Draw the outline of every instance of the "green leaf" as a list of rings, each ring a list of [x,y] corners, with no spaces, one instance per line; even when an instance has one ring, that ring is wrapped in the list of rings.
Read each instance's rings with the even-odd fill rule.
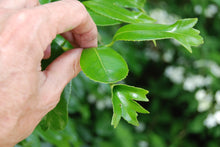
[[[68,107],[69,99],[71,95],[72,84],[72,80],[64,89],[61,95],[60,100],[56,107],[46,115],[43,119],[40,124],[42,128],[42,129],[47,130],[47,129],[60,130],[64,129],[66,127],[68,120]]]
[[[117,139],[118,140],[117,144],[120,144],[120,147],[138,147],[135,144],[137,142],[135,136],[134,138],[134,133],[131,127],[128,125],[124,123],[121,123],[121,125],[120,123],[114,131],[114,135]],[[140,147],[142,146],[138,146],[139,147]],[[137,138],[139,138],[138,136]]]
[[[123,27],[118,30],[115,35],[113,39],[113,41],[121,40],[130,41],[144,41],[165,39],[169,39],[171,38],[176,40],[182,45],[189,51],[191,52],[191,46],[197,46],[203,43],[203,38],[199,35],[199,31],[192,28],[197,22],[197,18],[194,18],[190,19],[185,19],[179,20],[175,23],[171,25],[155,24],[142,24],[144,23],[138,24],[130,24]]]
[[[44,4],[49,3],[52,1],[50,0],[39,0],[40,4]]]
[[[52,63],[55,59],[63,53],[64,53],[64,52],[63,48],[59,45],[61,43],[56,41],[58,40],[54,41],[56,40],[53,40],[51,46],[51,55],[49,59],[43,60],[42,60],[41,64],[42,70],[45,70],[48,65]]]
[[[96,48],[84,49],[81,56],[80,63],[82,70],[85,74],[87,76],[91,79],[98,82],[107,83],[112,83],[117,82],[123,79],[127,76],[128,72],[128,69],[127,64],[121,55],[112,49],[108,47],[98,47],[100,48]]]
[[[111,3],[115,4],[119,6],[130,8],[140,8],[144,7],[144,5],[146,1],[147,0],[111,0]],[[103,2],[103,0],[93,0],[91,1]]]
[[[36,133],[36,129],[30,136],[18,144],[21,144],[21,147],[37,147],[41,146],[41,141],[40,136]]]
[[[50,130],[52,129],[45,131],[43,130],[39,127],[36,128],[36,131],[37,133],[44,141],[52,143],[54,146],[59,147],[69,147],[71,146],[78,147],[82,146],[80,138],[78,135],[76,128],[77,128],[77,124],[76,124],[70,119],[65,129],[60,131]]]
[[[138,125],[137,115],[137,111],[139,113],[150,113],[140,105],[135,101],[142,101],[146,102],[150,101],[146,98],[146,93],[147,95],[148,91],[143,89],[126,85],[121,84],[117,84],[112,86],[112,94],[113,112],[114,112],[113,115],[111,124],[116,128],[122,116],[128,123],[135,125]]]
[[[67,51],[74,48],[70,43],[69,41],[68,41],[60,35],[57,35],[55,39],[54,38],[54,42],[56,42],[60,47],[60,49],[61,47],[63,51]]]
[[[120,24],[121,22],[117,20],[113,19],[110,18],[103,15],[101,15],[89,9],[87,9],[87,10],[91,16],[96,25],[101,26],[106,26]]]
[[[218,0],[211,0],[214,2],[219,6],[220,6],[220,1]]]
[[[140,8],[144,7],[144,5],[146,1],[147,0],[111,0],[114,1],[115,4],[125,7],[132,7],[130,8],[135,7]]]
[[[95,12],[99,14],[110,18],[113,19],[129,23],[146,23],[155,22],[155,20],[147,15],[143,12],[140,12],[130,11],[127,9],[121,7],[111,2],[107,1],[97,2],[99,1],[87,1],[83,3],[85,6],[89,8]]]
[[[64,128],[67,122],[68,118],[68,112],[67,110],[68,100],[70,96],[71,88],[72,83],[69,83],[65,88],[61,96],[60,101],[56,107],[44,117],[40,123],[40,125],[44,130],[51,129],[57,130],[62,129]],[[61,36],[58,35],[55,40],[54,39],[51,45],[51,56],[49,59],[41,61],[42,68],[43,70],[59,56],[64,52],[64,50],[61,46],[65,45],[65,39]]]

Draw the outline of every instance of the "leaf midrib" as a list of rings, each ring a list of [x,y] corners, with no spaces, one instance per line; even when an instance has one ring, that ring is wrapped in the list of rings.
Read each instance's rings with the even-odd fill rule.
[[[101,57],[100,57],[96,48],[94,48],[95,53],[103,69],[104,69],[105,75],[109,75],[106,73],[108,73],[102,61]]]
[[[162,32],[166,32],[167,33],[176,35],[181,36],[185,36],[183,37],[190,36],[192,35],[182,33],[172,32],[166,31],[162,31]],[[126,33],[132,33],[130,32],[134,33],[132,32],[137,32],[137,31],[137,30],[134,31],[125,31],[117,33],[114,38],[118,37],[119,36]],[[170,37],[163,37],[160,39],[164,39],[162,38],[166,39],[171,38],[175,38],[172,36],[173,37],[168,36]],[[147,30],[138,30],[139,31],[141,32],[145,32],[146,31],[147,33]],[[155,32],[159,32],[161,31],[154,31],[150,30],[150,31]],[[143,40],[145,40],[144,38]]]
[[[108,9],[110,8],[105,6],[105,5],[96,4],[100,7],[102,7],[111,11],[113,11],[118,14],[123,16],[124,18],[123,19],[129,19],[130,22],[131,20],[131,18],[126,15],[123,14],[123,13],[116,11],[113,9],[114,10]],[[103,16],[109,17],[116,20],[123,20],[119,18],[115,18],[108,16],[110,15],[104,15],[106,14],[102,13]],[[90,9],[91,9],[97,13],[100,14],[100,12],[95,9],[94,10],[91,6]],[[126,12],[129,13],[131,12]],[[127,21],[129,20],[125,20]],[[126,10],[125,9],[125,11],[126,11]]]
[[[93,2],[92,5],[95,3],[97,7],[98,6],[105,9],[110,11],[114,11],[116,13],[121,16],[123,16],[123,18],[115,17],[113,17],[107,14],[103,13],[101,13],[92,7],[86,6],[88,7],[95,12],[106,17],[116,20],[121,21],[127,22],[131,22],[140,20],[142,19],[136,18],[134,17],[137,16],[133,13],[132,12],[120,7],[121,11],[117,11],[113,9],[109,9],[109,7],[107,7],[104,5],[102,5],[98,3]],[[122,11],[128,11],[125,13],[130,13],[129,15],[125,15]],[[152,18],[148,16],[149,18],[149,22],[151,18],[152,20]]]

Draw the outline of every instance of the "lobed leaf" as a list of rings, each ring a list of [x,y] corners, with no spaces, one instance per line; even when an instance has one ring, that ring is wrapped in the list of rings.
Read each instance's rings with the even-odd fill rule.
[[[135,125],[138,125],[137,115],[137,111],[139,113],[150,113],[140,105],[135,101],[141,101],[148,102],[148,98],[147,100],[146,95],[148,92],[148,91],[143,89],[126,85],[121,84],[117,84],[112,86],[112,95],[113,111],[113,115],[111,124],[116,128],[122,116],[128,123]]]
[[[84,49],[81,56],[80,63],[82,70],[85,74],[87,76],[91,79],[98,82],[107,83],[112,83],[117,82],[123,79],[127,76],[128,72],[128,69],[127,64],[121,55],[112,49],[108,47],[98,47],[100,48],[96,48]]]
[[[146,24],[142,23],[136,24],[130,24],[123,27],[118,30],[115,35],[113,39],[115,41],[119,40],[132,41],[142,41],[166,39],[170,39],[171,38],[176,40],[182,45],[190,52],[192,51],[190,46],[197,46],[203,43],[203,38],[199,35],[199,31],[192,28],[197,22],[197,18],[194,18],[190,19],[185,19],[179,20],[175,23],[171,25],[155,24]]]
[[[103,1],[99,2],[100,1],[87,1],[82,3],[89,8],[95,12],[99,14],[107,17],[113,19],[124,22],[131,23],[146,23],[155,22],[155,20],[144,13],[142,12],[128,11],[130,10],[121,7],[111,2],[107,1]]]

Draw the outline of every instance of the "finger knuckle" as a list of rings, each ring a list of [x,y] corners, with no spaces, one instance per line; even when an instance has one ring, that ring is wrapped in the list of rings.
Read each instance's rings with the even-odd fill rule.
[[[76,7],[77,8],[79,13],[78,14],[81,18],[82,21],[87,20],[88,16],[89,18],[89,14],[86,9],[87,8],[83,5],[84,4],[79,1],[71,1],[75,4],[73,4],[75,8]]]
[[[17,12],[12,15],[12,18],[11,18],[16,25],[17,26],[21,26],[22,25],[23,26],[27,24],[32,20],[30,19],[32,14],[31,13],[30,11],[26,10],[21,10]]]

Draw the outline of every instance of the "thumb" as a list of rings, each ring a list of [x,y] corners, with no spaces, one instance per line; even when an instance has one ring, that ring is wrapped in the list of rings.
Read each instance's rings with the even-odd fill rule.
[[[55,98],[59,98],[60,95],[62,91],[68,82],[73,78],[81,71],[80,64],[80,58],[82,50],[83,49],[74,49],[64,53],[56,59],[43,71],[46,78],[43,87],[44,90],[47,91],[48,95],[53,96],[50,98],[54,99]]]

